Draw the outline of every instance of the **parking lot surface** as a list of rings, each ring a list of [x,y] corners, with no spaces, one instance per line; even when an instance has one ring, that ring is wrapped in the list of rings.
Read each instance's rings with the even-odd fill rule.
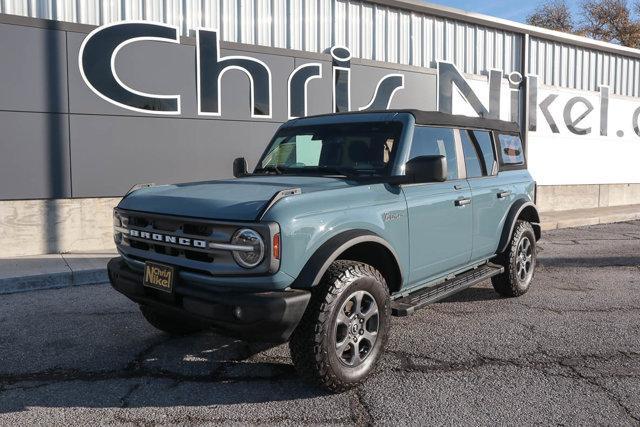
[[[597,424],[640,425],[640,221],[547,232],[539,246],[539,267],[531,290],[521,298],[501,299],[486,282],[424,309],[407,318],[393,318],[391,336],[386,353],[376,374],[359,389],[336,395],[327,394],[298,380],[285,345],[271,348],[207,333],[181,338],[170,338],[145,323],[136,306],[106,285],[87,286],[0,296],[0,421],[1,425],[116,423],[141,424],[301,424],[507,424]]]

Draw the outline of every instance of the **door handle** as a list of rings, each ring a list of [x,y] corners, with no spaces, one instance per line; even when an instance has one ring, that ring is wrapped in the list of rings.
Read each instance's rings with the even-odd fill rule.
[[[455,186],[454,184],[454,189],[456,190],[460,190],[464,188],[462,185],[456,184]]]
[[[471,199],[469,198],[462,198],[454,201],[455,206],[461,207],[467,205],[468,205],[471,203]]]
[[[502,191],[498,193],[497,192],[497,197],[502,199],[508,197],[511,193],[511,191]]]

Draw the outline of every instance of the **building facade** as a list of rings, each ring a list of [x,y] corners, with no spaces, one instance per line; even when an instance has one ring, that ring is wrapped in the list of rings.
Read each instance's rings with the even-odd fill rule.
[[[538,184],[538,200],[541,210],[560,210],[640,203],[640,169],[634,166],[640,156],[640,51],[498,19],[409,0],[346,1],[329,0],[0,0],[0,187],[0,241],[4,256],[111,249],[111,208],[134,183],[206,180],[230,177],[233,157],[244,156],[253,164],[279,124],[291,117],[338,111],[395,108],[416,108],[499,118],[519,122],[525,135],[530,170]]]

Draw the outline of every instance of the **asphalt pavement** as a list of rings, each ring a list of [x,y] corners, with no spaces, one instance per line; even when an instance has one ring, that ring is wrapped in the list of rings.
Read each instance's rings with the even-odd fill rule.
[[[480,425],[511,424],[595,424],[640,425],[640,221],[549,231],[539,245],[540,262],[531,291],[517,299],[500,298],[487,282],[424,309],[407,318],[394,318],[387,351],[376,374],[359,389],[336,395],[327,394],[300,381],[293,370],[287,346],[267,347],[206,333],[183,338],[169,338],[146,324],[135,305],[106,285],[86,286],[12,294],[0,296],[0,425],[53,424],[242,424],[467,424]]]

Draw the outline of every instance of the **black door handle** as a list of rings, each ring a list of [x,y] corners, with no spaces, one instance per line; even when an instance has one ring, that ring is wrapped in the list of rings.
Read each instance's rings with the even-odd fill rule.
[[[497,197],[500,198],[504,198],[508,197],[511,193],[511,191],[504,191],[497,193]]]
[[[467,205],[471,203],[471,199],[469,198],[462,198],[454,201],[455,206],[459,206],[459,207]]]
[[[462,185],[455,184],[457,185],[454,185],[454,189],[456,190],[460,190],[464,188],[463,187]]]

